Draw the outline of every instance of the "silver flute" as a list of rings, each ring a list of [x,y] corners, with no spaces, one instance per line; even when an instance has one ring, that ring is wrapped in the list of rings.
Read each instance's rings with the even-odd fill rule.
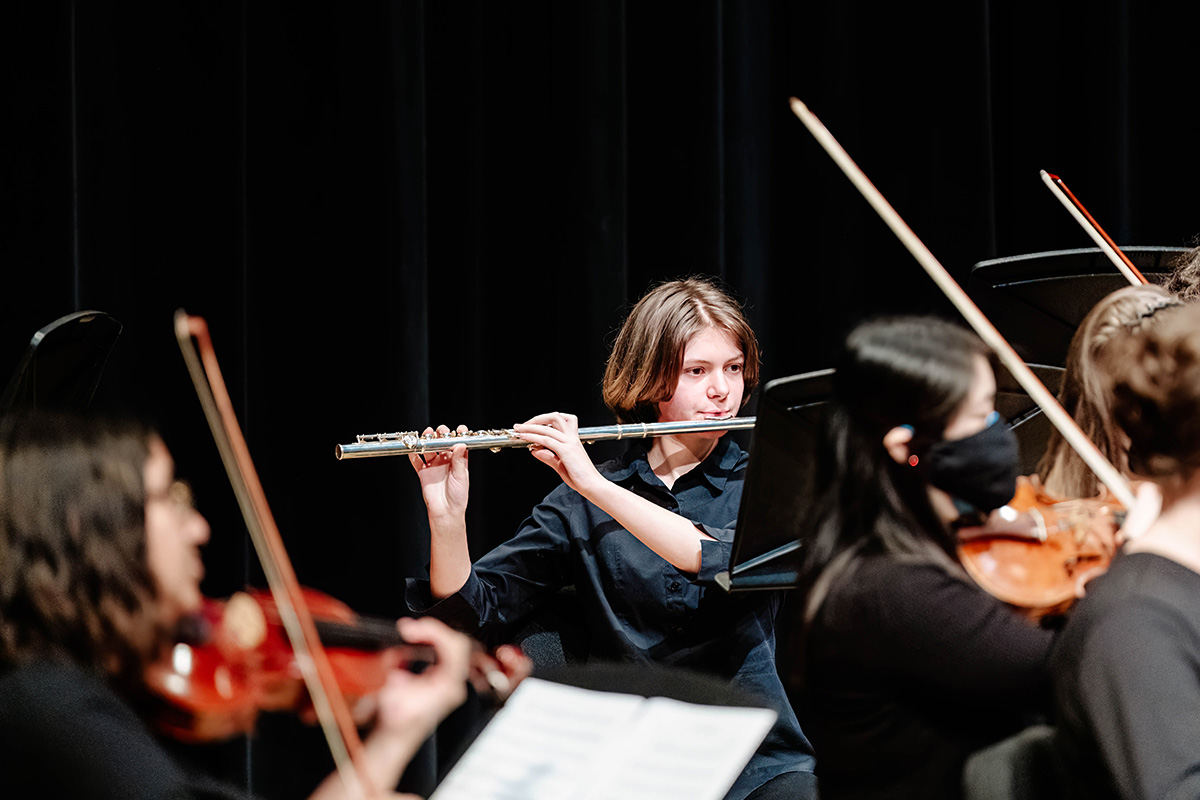
[[[335,455],[338,460],[349,459],[433,453],[447,451],[462,443],[469,449],[487,449],[494,452],[507,447],[532,447],[531,443],[518,437],[514,429],[495,429],[480,431],[423,434],[414,431],[358,435],[354,443],[336,445]],[[688,421],[619,424],[578,429],[578,437],[586,444],[597,442],[712,431],[744,430],[753,428],[757,417],[733,417],[735,418]]]

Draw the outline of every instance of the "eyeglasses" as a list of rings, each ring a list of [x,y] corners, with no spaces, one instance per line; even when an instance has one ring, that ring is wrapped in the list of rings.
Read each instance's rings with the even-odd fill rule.
[[[190,485],[187,481],[176,479],[165,490],[146,493],[146,504],[153,502],[168,502],[180,515],[186,515],[195,511],[194,494]]]

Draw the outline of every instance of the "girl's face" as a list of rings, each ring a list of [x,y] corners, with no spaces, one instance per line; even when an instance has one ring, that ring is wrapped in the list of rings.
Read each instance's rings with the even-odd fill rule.
[[[741,407],[744,388],[743,368],[744,355],[738,341],[727,331],[721,328],[709,327],[694,334],[687,344],[677,385],[671,398],[658,404],[659,422],[723,419],[736,416]],[[723,431],[714,431],[714,437],[722,435]]]
[[[199,610],[202,600],[200,584],[205,572],[198,548],[208,541],[210,531],[207,521],[192,507],[190,491],[186,484],[175,480],[173,460],[163,442],[156,438],[151,441],[149,454],[144,468],[146,549],[149,568],[156,582],[164,622],[172,623],[184,615]]]

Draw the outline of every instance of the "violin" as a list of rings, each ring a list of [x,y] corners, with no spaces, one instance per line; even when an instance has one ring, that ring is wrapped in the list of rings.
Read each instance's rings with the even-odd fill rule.
[[[1022,610],[1034,620],[1062,613],[1081,595],[1087,581],[1105,572],[1118,548],[1117,532],[1124,520],[1125,508],[1112,498],[1071,499],[1055,497],[1047,492],[1035,478],[1021,476],[1013,499],[1006,506],[991,513],[983,524],[959,529],[957,548],[960,562],[980,587],[999,599]]]
[[[199,613],[183,622],[179,639],[160,661],[148,667],[146,678],[154,721],[161,732],[184,742],[213,742],[252,731],[260,712],[291,712],[310,717],[314,712],[295,653],[286,634],[277,603],[269,592],[253,588],[223,601],[206,599]],[[432,647],[405,643],[393,622],[361,618],[345,604],[329,595],[304,587],[301,592],[314,621],[340,693],[349,707],[383,687],[389,670],[403,665],[416,670],[437,660]]]

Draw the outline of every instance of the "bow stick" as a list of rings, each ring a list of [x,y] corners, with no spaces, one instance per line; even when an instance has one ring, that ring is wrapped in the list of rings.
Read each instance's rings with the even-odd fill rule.
[[[1150,283],[1141,272],[1121,250],[1069,189],[1059,176],[1040,170],[1041,179],[1051,191],[1084,229],[1121,273],[1127,278],[1132,285],[1144,285]]]
[[[989,347],[993,350],[1015,378],[1079,455],[1126,508],[1132,508],[1134,496],[1127,480],[1101,453],[988,319],[903,220],[815,115],[798,99],[790,98],[791,109],[823,148]]]
[[[218,364],[205,319],[180,311],[175,313],[175,332],[191,377],[235,493],[300,669],[339,772],[352,796],[364,797],[376,795],[362,763],[363,745],[319,637],[251,459]]]

